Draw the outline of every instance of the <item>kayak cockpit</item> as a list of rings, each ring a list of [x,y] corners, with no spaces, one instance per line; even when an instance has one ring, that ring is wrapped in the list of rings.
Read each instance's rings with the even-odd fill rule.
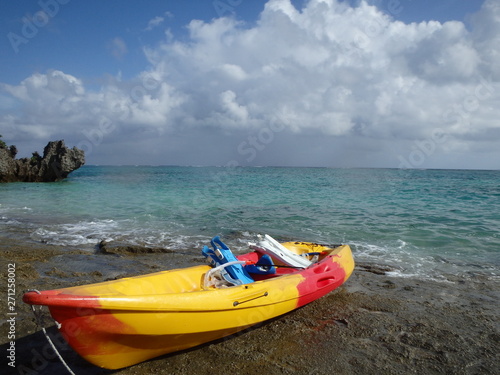
[[[210,259],[210,263],[214,268],[205,274],[203,285],[203,290],[212,287],[226,287],[251,283],[255,281],[262,281],[292,273],[308,268],[313,264],[322,260],[334,250],[323,245],[304,242],[293,242],[281,244],[268,235],[259,236],[259,241],[255,243],[249,243],[249,248],[255,251],[235,257],[227,245],[222,242],[218,235],[211,240],[212,250],[207,245],[202,249],[202,253],[206,258]]]

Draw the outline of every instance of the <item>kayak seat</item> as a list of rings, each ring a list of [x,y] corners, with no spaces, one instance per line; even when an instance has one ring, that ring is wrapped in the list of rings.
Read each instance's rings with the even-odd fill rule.
[[[221,241],[219,236],[215,236],[211,241],[212,249],[205,245],[202,250],[202,254],[207,258],[211,258],[211,266],[216,267],[232,262],[236,262],[228,266],[220,269],[220,274],[225,280],[233,285],[241,285],[254,282],[253,278],[250,276],[241,263],[236,263],[238,261],[230,249]]]
[[[291,267],[300,268],[305,268],[309,267],[312,263],[310,260],[293,252],[285,247],[269,235],[265,234],[263,239],[260,235],[258,243],[249,243],[250,248],[263,254],[268,255],[282,263]]]
[[[244,266],[245,270],[251,274],[264,275],[276,274],[276,268],[271,257],[267,254],[263,254],[258,261],[257,264],[248,264]]]

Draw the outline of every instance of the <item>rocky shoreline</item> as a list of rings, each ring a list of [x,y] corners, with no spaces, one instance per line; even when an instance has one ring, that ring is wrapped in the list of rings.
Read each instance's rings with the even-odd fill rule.
[[[53,182],[63,180],[73,171],[85,164],[85,158],[84,151],[74,147],[70,149],[66,147],[63,140],[49,142],[44,149],[43,156],[40,156],[38,152],[34,152],[31,158],[26,158],[16,159],[17,151],[16,146],[11,145],[9,148],[4,142],[0,140],[0,182]]]
[[[386,274],[388,268],[380,265],[358,263],[354,273],[345,285],[332,293],[300,309],[236,336],[187,351],[162,357],[120,371],[107,371],[92,366],[75,354],[60,338],[50,318],[44,323],[69,365],[76,374],[197,374],[231,373],[240,374],[361,374],[496,374],[500,365],[498,349],[500,340],[498,303],[500,281],[477,275],[464,279],[450,275],[447,281],[420,280],[391,277]],[[0,264],[3,281],[0,290],[2,296],[8,296],[8,266],[15,263],[15,337],[15,368],[2,364],[2,374],[67,374],[66,370],[53,352],[35,321],[29,307],[21,302],[22,292],[34,288],[41,290],[94,282],[196,264],[204,259],[172,251],[141,251],[135,246],[132,251],[106,253],[72,249],[30,242],[19,243],[3,237],[0,246]],[[0,344],[4,359],[10,348],[8,304],[4,302],[0,308],[2,319],[2,334]]]

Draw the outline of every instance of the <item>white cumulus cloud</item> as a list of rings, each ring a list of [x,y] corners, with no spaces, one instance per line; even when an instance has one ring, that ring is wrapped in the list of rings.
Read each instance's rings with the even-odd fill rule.
[[[115,135],[135,133],[139,142],[143,131],[145,144],[152,134],[193,134],[210,129],[238,137],[278,123],[284,134],[316,136],[320,143],[339,137],[355,139],[359,148],[371,144],[367,151],[390,144],[403,153],[409,142],[432,138],[436,128],[447,134],[447,147],[440,148],[443,152],[465,142],[500,140],[499,107],[500,89],[500,4],[494,0],[486,0],[482,8],[472,19],[470,31],[459,21],[440,23],[435,21],[405,24],[363,1],[356,8],[338,0],[311,0],[298,10],[287,0],[269,0],[255,25],[248,25],[231,18],[218,18],[208,22],[194,20],[188,24],[189,38],[180,40],[171,35],[154,47],[143,48],[151,67],[132,80],[111,79],[97,91],[88,89],[80,79],[59,71],[33,75],[16,85],[0,85],[0,94],[17,100],[15,105],[3,106],[0,123],[12,129],[15,124],[23,124],[24,135],[36,128],[38,136],[50,136],[59,132],[70,134],[94,127],[105,117],[116,125]],[[117,57],[126,54],[126,43],[118,38],[112,44]],[[164,19],[157,16],[149,22],[148,28],[159,27]],[[397,158],[388,152],[385,164],[397,163]],[[64,121],[65,129],[56,128]]]

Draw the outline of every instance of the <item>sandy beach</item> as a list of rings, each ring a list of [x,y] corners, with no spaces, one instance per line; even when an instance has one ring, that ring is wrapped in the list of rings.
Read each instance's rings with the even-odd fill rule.
[[[232,337],[187,351],[158,358],[118,371],[103,370],[90,365],[71,350],[60,337],[52,321],[48,318],[44,323],[66,361],[76,374],[200,374],[315,374],[497,374],[500,367],[499,346],[500,339],[498,302],[500,295],[500,282],[478,274],[461,277],[450,275],[443,281],[421,280],[388,276],[389,268],[379,265],[358,263],[354,273],[345,285],[327,296],[291,313]],[[14,243],[8,238],[2,238],[0,249],[0,264],[3,283],[0,288],[2,325],[0,346],[4,360],[1,371],[5,374],[67,374],[66,370],[48,344],[29,307],[20,301],[24,291],[35,288],[41,290],[100,281],[162,270],[167,263],[172,267],[199,263],[203,259],[174,252],[161,252],[157,254],[100,254],[37,243]],[[15,325],[9,323],[8,286],[7,282],[9,265],[15,264]],[[4,362],[12,349],[8,333],[15,333],[15,368]]]

